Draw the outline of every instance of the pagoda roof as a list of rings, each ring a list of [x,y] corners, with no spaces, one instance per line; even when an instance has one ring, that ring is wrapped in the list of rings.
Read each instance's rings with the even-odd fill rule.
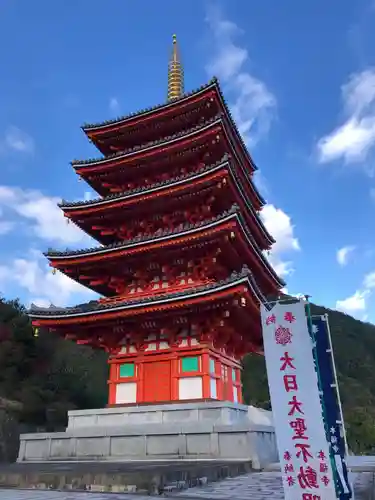
[[[206,299],[211,300],[212,296],[217,293],[228,291],[239,285],[243,284],[249,287],[253,294],[260,303],[265,303],[266,299],[259,288],[250,270],[245,265],[241,272],[233,272],[230,277],[224,280],[202,286],[189,288],[179,292],[166,293],[161,296],[152,295],[147,297],[121,300],[118,298],[112,301],[106,302],[93,301],[73,307],[69,307],[65,308],[52,305],[48,308],[38,307],[32,303],[28,313],[32,320],[43,319],[49,319],[56,320],[64,318],[89,318],[93,314],[98,315],[110,312],[116,312],[142,309],[148,306],[164,308],[169,305],[175,308],[178,302],[182,302],[189,301],[193,299]]]
[[[125,200],[126,199],[141,194],[146,194],[159,191],[165,187],[181,183],[188,180],[198,178],[208,172],[211,172],[217,170],[228,164],[229,155],[225,155],[222,159],[212,164],[204,166],[192,172],[187,173],[158,182],[152,184],[139,186],[120,193],[117,193],[89,200],[81,200],[70,202],[63,200],[58,205],[61,209],[92,207],[109,204],[113,202]]]
[[[134,118],[145,117],[159,111],[170,108],[177,108],[182,103],[210,89],[218,88],[218,81],[215,76],[211,81],[190,92],[184,94],[180,97],[164,103],[153,106],[122,116],[100,122],[90,123],[84,123],[81,127],[83,131],[87,134],[96,130],[100,130],[108,128],[113,128],[113,126],[121,126],[134,119]]]
[[[118,242],[111,245],[89,248],[81,250],[75,250],[59,251],[50,249],[45,256],[56,265],[58,261],[62,263],[72,259],[80,259],[90,258],[90,260],[102,259],[104,256],[118,253],[121,255],[139,249],[147,249],[147,246],[157,244],[164,245],[174,239],[186,237],[194,239],[199,238],[202,231],[218,231],[225,223],[237,222],[242,231],[246,237],[248,245],[263,264],[277,284],[282,288],[286,284],[279,278],[274,270],[256,244],[254,239],[243,220],[237,205],[233,205],[229,210],[220,215],[209,220],[201,221],[194,224],[186,223],[182,229],[166,229],[151,235],[146,235],[138,236],[130,240]]]
[[[191,135],[200,135],[198,134],[223,122],[222,121],[223,113],[218,113],[213,117],[208,119],[201,123],[190,128],[165,137],[128,148],[122,151],[116,152],[110,155],[82,160],[74,160],[71,162],[72,166],[81,169],[86,167],[90,167],[96,165],[102,165],[113,162],[113,160],[125,158],[130,155],[138,153],[145,150],[149,150],[160,146],[169,143],[179,140],[180,138],[187,137]]]
[[[236,185],[246,207],[254,217],[258,223],[261,230],[270,244],[276,242],[268,232],[263,223],[251,204],[244,195],[242,190],[241,183],[235,170],[232,166],[230,160],[230,156],[226,154],[223,158],[214,164],[205,166],[193,172],[188,173],[166,180],[161,181],[148,186],[142,186],[128,190],[122,193],[110,195],[103,198],[99,198],[92,200],[70,202],[62,201],[58,206],[65,212],[74,214],[74,210],[80,210],[101,207],[118,202],[125,201],[132,198],[136,198],[140,195],[149,195],[153,193],[157,193],[167,188],[174,187],[191,181],[200,179],[208,174],[211,174],[224,168],[228,169],[231,176]]]

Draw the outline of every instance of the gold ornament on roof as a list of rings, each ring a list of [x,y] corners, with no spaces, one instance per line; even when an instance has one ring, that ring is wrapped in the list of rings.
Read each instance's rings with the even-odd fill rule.
[[[184,77],[182,65],[180,60],[177,39],[176,35],[173,35],[173,46],[172,55],[169,62],[168,69],[168,99],[169,101],[180,98],[184,92]]]

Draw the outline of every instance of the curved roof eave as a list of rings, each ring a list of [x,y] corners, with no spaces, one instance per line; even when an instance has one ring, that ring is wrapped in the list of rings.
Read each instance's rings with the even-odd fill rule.
[[[187,174],[154,184],[147,189],[143,187],[136,188],[123,193],[116,194],[94,200],[90,200],[70,203],[63,202],[58,205],[66,214],[70,213],[74,214],[74,210],[90,209],[99,206],[104,206],[113,203],[120,202],[129,198],[135,198],[140,195],[147,195],[183,184],[203,177],[221,169],[229,164],[229,157],[226,153],[221,160],[211,165],[206,166],[193,173]],[[263,222],[249,203],[243,193],[240,185],[237,181],[231,167],[229,165],[230,174],[241,192],[242,197],[246,206],[258,222],[261,230],[266,237],[267,241],[271,244],[276,243],[265,227]]]
[[[214,77],[211,81],[192,91],[183,95],[178,99],[151,107],[120,117],[102,122],[92,123],[91,124],[87,123],[82,125],[81,128],[86,134],[88,134],[97,130],[110,129],[114,127],[120,126],[135,119],[149,115],[168,108],[178,107],[182,102],[187,101],[196,96],[214,87],[218,80]]]
[[[135,146],[123,151],[117,152],[113,154],[102,157],[92,158],[85,160],[74,160],[70,163],[75,169],[79,170],[86,167],[88,168],[99,165],[105,165],[106,163],[110,163],[117,160],[121,160],[128,156],[145,152],[152,149],[178,141],[184,138],[188,138],[192,135],[198,135],[202,132],[220,123],[222,115],[218,114],[213,117],[187,130],[183,130],[172,135],[159,140],[151,141],[147,143]]]
[[[226,154],[222,159],[210,165],[205,166],[195,171],[166,180],[161,181],[151,185],[134,188],[127,191],[92,200],[79,201],[73,202],[67,202],[64,200],[57,205],[63,210],[69,211],[80,210],[86,208],[92,208],[97,206],[101,206],[117,202],[140,195],[145,195],[162,190],[166,188],[174,187],[192,180],[198,179],[206,175],[222,168],[228,163],[228,157]]]
[[[241,216],[238,212],[238,208],[235,204],[231,209],[225,212],[220,216],[208,222],[191,225],[187,225],[186,229],[178,232],[170,231],[166,231],[164,235],[160,235],[136,240],[132,240],[128,242],[120,242],[116,244],[104,247],[96,247],[79,251],[65,252],[57,252],[50,251],[44,255],[51,261],[59,262],[63,264],[64,260],[68,260],[76,258],[80,259],[85,257],[96,256],[100,257],[117,251],[122,252],[128,249],[143,247],[148,244],[162,243],[175,238],[179,238],[216,228],[227,222],[231,222],[234,218],[237,221],[250,246],[272,278],[279,287],[286,286],[276,273],[264,255],[258,248],[254,240],[243,221]]]
[[[258,299],[259,303],[265,302],[266,300],[259,288],[249,269],[245,266],[240,273],[233,273],[228,279],[201,287],[194,288],[157,297],[153,296],[137,300],[134,299],[117,303],[100,303],[96,301],[71,308],[61,308],[53,306],[49,308],[40,308],[32,304],[28,314],[31,319],[56,319],[82,317],[88,316],[132,309],[139,309],[149,305],[153,307],[179,301],[185,301],[194,298],[203,298],[219,292],[225,291],[246,283],[250,288],[254,296]]]

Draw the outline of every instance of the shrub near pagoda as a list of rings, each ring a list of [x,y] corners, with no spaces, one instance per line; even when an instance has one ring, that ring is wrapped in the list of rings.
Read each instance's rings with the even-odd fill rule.
[[[107,403],[107,370],[106,355],[101,351],[97,351],[62,340],[55,336],[42,331],[35,337],[24,307],[17,301],[0,300],[0,398],[9,403],[0,403],[0,445],[4,430],[5,421],[10,419],[18,424],[18,431],[31,432],[37,429],[58,430],[65,429],[68,409],[102,407]],[[18,443],[14,444],[5,453],[0,446],[0,460],[15,460],[18,450]]]

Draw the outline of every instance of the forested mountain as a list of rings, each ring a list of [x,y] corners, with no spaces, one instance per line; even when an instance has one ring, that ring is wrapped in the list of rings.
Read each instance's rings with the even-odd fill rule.
[[[77,408],[102,408],[107,403],[107,372],[106,355],[102,352],[79,346],[42,331],[35,338],[24,308],[18,301],[0,300],[0,460],[15,460],[18,448],[17,439],[19,432],[42,430],[59,430],[65,427],[67,410]],[[313,305],[312,314],[329,313],[336,362],[350,447],[355,452],[371,452],[375,447],[375,326],[358,321],[344,314]],[[264,359],[259,356],[250,355],[245,360],[243,378],[246,403],[269,408],[269,400]]]

